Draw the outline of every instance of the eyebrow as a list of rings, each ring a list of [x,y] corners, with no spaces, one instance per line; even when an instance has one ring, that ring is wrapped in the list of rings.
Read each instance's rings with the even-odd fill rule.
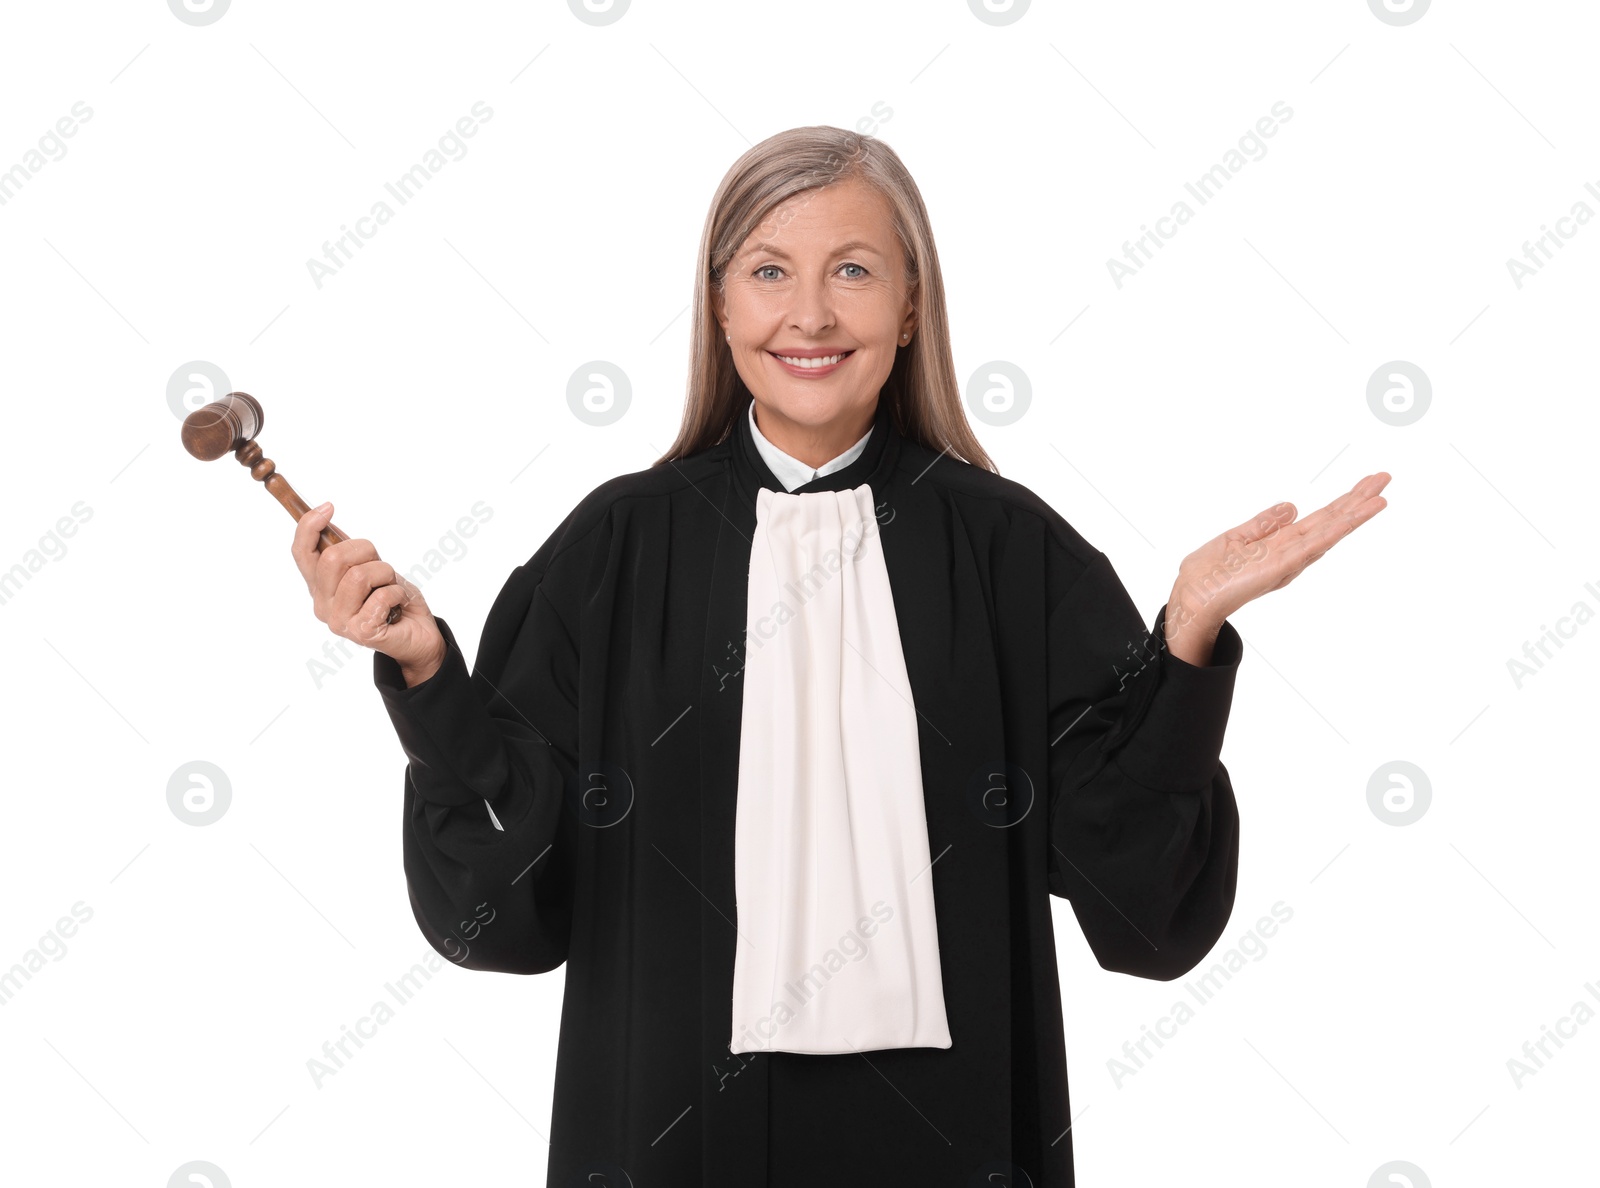
[[[764,241],[750,246],[743,255],[747,256],[761,254],[771,255],[786,260],[792,260],[791,256],[778,246]],[[872,244],[859,240],[852,240],[834,247],[832,254],[836,255],[863,250],[881,256],[881,251]]]

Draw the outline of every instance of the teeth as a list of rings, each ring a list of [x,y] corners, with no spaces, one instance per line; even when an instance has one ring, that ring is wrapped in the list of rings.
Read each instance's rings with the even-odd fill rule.
[[[781,360],[793,366],[809,369],[828,366],[838,362],[843,358],[845,354],[838,354],[829,356],[814,358],[794,358],[777,355]]]

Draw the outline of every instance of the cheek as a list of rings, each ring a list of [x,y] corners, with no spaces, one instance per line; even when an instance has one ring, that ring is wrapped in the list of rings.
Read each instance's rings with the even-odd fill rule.
[[[891,336],[897,335],[902,302],[900,294],[887,286],[854,290],[840,295],[838,305],[841,312],[848,311],[850,315],[862,328],[863,333],[880,330]]]

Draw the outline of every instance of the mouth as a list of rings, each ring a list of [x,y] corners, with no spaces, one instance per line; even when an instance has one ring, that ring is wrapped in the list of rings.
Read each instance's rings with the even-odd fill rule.
[[[837,366],[856,352],[853,349],[826,356],[806,357],[783,355],[776,352],[767,352],[793,372],[826,372]]]

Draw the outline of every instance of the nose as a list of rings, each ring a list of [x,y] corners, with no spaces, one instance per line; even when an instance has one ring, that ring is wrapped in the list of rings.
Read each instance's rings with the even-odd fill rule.
[[[797,334],[807,337],[820,337],[835,325],[833,297],[826,278],[814,275],[800,283],[793,288],[794,298],[790,313],[790,326]]]

